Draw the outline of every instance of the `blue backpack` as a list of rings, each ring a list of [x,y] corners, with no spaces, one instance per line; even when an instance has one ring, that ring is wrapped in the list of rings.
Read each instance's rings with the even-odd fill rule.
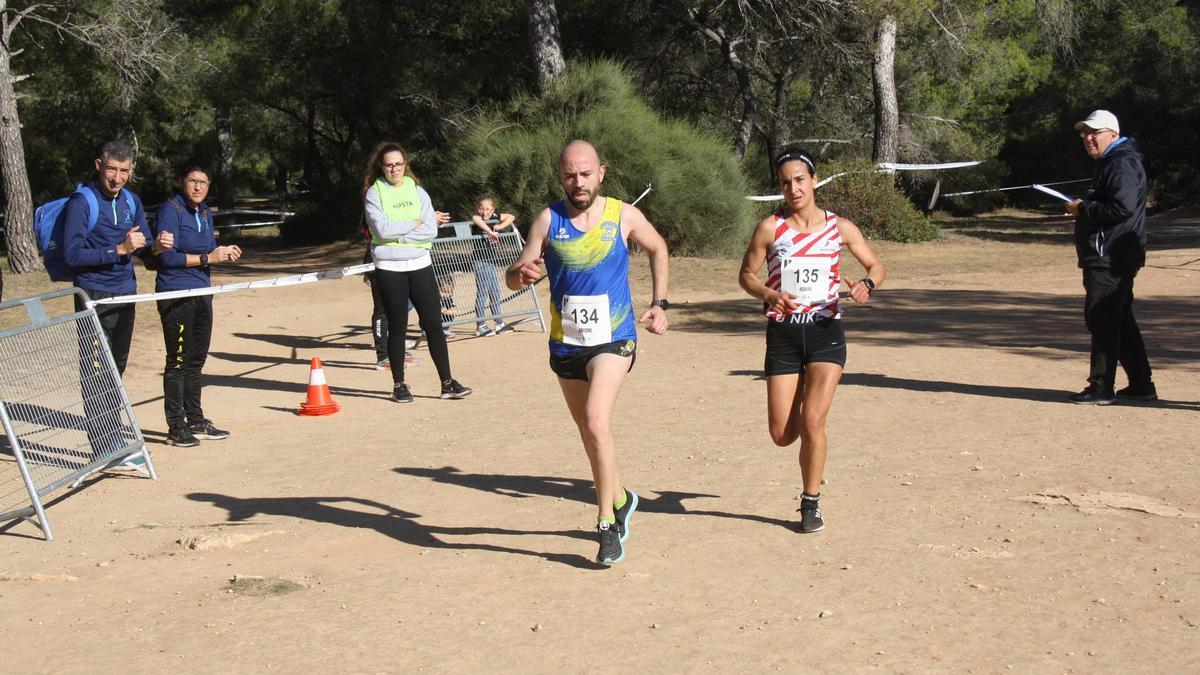
[[[37,208],[34,215],[34,226],[40,251],[42,252],[44,266],[52,281],[74,281],[74,270],[66,263],[64,238],[65,222],[65,207],[71,196],[69,196],[51,201]],[[82,185],[78,185],[74,193],[83,195],[88,205],[88,223],[87,228],[89,233],[95,228],[99,214],[99,205],[92,190]],[[132,193],[122,189],[121,193],[130,212],[136,213],[136,205]]]

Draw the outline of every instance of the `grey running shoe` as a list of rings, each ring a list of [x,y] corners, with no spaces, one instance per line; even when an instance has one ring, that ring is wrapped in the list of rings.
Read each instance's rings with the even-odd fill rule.
[[[623,561],[625,556],[619,533],[614,525],[609,524],[606,520],[597,524],[597,530],[599,542],[599,549],[596,560],[599,564],[610,565]]]
[[[800,509],[801,517],[801,522],[799,528],[800,533],[813,533],[823,530],[825,526],[818,506],[804,506]]]
[[[199,441],[189,428],[185,426],[179,426],[169,429],[167,437],[167,444],[178,447],[193,447],[199,445]]]
[[[473,390],[462,385],[452,378],[443,382],[442,384],[440,397],[443,399],[461,399],[471,394]]]
[[[415,400],[406,383],[401,382],[394,385],[392,396],[392,400],[399,403],[410,403]]]
[[[619,534],[620,542],[623,543],[628,539],[630,532],[630,528],[629,524],[632,514],[636,511],[639,501],[638,496],[632,491],[625,489],[626,502],[622,508],[615,510],[616,526]]]
[[[482,326],[479,326],[475,332],[475,336],[479,337],[492,336],[497,332],[485,325]]]
[[[211,420],[203,419],[198,422],[192,423],[188,427],[193,435],[198,439],[211,440],[222,440],[229,437],[230,433],[227,431],[218,429],[212,424]]]
[[[1138,385],[1132,384],[1114,393],[1117,398],[1124,398],[1141,401],[1153,401],[1158,399],[1155,385],[1151,382]]]
[[[375,369],[378,371],[389,370],[391,369],[390,358],[386,357],[378,360],[375,365]]]
[[[507,333],[511,333],[515,332],[515,328],[507,323],[501,324],[496,328],[495,333],[496,335]]]

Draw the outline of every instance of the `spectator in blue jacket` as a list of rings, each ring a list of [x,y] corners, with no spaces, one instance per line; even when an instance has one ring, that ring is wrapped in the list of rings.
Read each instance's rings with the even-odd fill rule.
[[[95,162],[96,176],[83,187],[92,191],[100,208],[93,228],[89,231],[90,207],[86,198],[80,194],[73,194],[64,209],[64,251],[66,262],[75,272],[74,285],[79,288],[93,301],[137,292],[133,266],[133,255],[145,252],[148,228],[140,199],[131,193],[131,200],[121,195],[134,170],[133,151],[124,141],[112,141],[104,144]],[[96,310],[118,371],[122,375],[127,362],[135,318],[135,303],[97,305]],[[77,311],[83,311],[83,302],[76,298]]]
[[[229,437],[229,432],[217,428],[204,416],[201,404],[202,385],[201,371],[208,355],[213,323],[213,296],[207,294],[159,300],[157,305],[161,320],[166,351],[166,361],[163,378],[165,415],[168,426],[167,443],[188,448],[197,445],[200,439],[219,440]],[[211,213],[205,202],[211,183],[210,173],[200,165],[188,165],[179,174],[179,192],[161,206],[154,222],[159,237],[170,234],[174,246],[160,252],[155,292],[177,291],[208,288],[211,284],[211,266],[236,261],[242,256],[241,249],[237,245],[217,246]]]

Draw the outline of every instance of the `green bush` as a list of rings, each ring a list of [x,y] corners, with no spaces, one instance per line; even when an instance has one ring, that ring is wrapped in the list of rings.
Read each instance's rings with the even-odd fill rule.
[[[723,255],[739,252],[754,221],[749,205],[745,180],[726,143],[682,121],[662,119],[641,100],[627,71],[613,62],[574,63],[544,97],[520,93],[511,102],[479,114],[455,145],[448,175],[438,178],[434,187],[451,207],[470,214],[475,196],[486,191],[496,194],[501,208],[517,215],[519,223],[528,223],[541,209],[564,196],[557,178],[557,160],[564,143],[579,137],[595,144],[608,168],[602,193],[632,202],[650,182],[654,190],[638,205],[678,254]]]
[[[823,168],[824,177],[845,172],[820,188],[817,193],[817,205],[853,221],[868,238],[905,242],[917,242],[935,239],[940,234],[937,226],[915,208],[907,198],[893,186],[892,175],[875,171],[869,161],[835,163]]]

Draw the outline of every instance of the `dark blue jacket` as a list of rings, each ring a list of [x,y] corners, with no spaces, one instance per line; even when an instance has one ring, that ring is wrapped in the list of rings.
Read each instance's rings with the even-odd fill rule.
[[[174,235],[174,247],[159,254],[159,269],[156,282],[156,291],[182,290],[209,287],[211,283],[209,266],[186,267],[187,255],[210,254],[216,247],[216,243],[211,212],[204,202],[195,209],[191,208],[186,199],[180,194],[176,194],[159,208],[155,221],[155,236],[166,230]]]
[[[1146,221],[1147,178],[1141,156],[1132,138],[1120,138],[1096,162],[1093,178],[1088,194],[1079,205],[1075,228],[1075,241],[1079,268],[1095,268],[1137,269],[1144,266],[1147,240]]]
[[[151,234],[147,226],[143,207],[139,198],[133,194],[135,210],[131,213],[125,199],[120,195],[110,198],[103,194],[96,181],[92,180],[83,187],[92,191],[100,208],[94,229],[88,232],[89,206],[86,199],[80,194],[73,194],[64,208],[64,252],[66,263],[75,270],[75,287],[121,294],[136,293],[136,285],[133,267],[133,255],[117,255],[116,247],[136,224],[147,239],[147,246],[133,254],[143,257],[151,248]]]

